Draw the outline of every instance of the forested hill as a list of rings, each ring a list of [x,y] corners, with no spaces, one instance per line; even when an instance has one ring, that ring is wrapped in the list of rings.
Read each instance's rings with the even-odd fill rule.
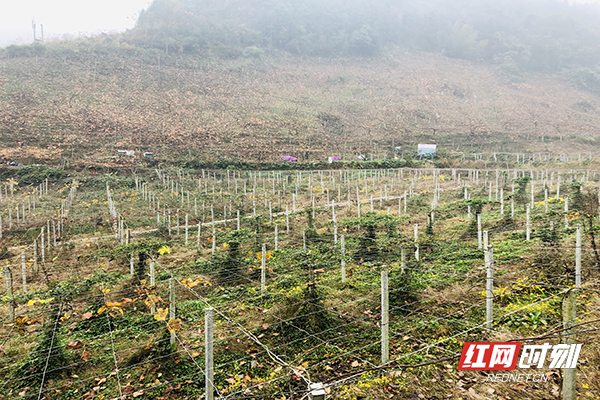
[[[392,46],[442,54],[451,57],[489,62],[512,74],[522,71],[564,72],[583,86],[600,87],[596,74],[600,63],[600,4],[569,4],[565,1],[547,0],[345,0],[228,0],[156,0],[140,16],[136,27],[129,36],[138,45],[153,46],[191,53],[212,53],[224,57],[235,57],[246,52],[263,53],[279,49],[294,54],[328,57],[342,55],[377,56]]]

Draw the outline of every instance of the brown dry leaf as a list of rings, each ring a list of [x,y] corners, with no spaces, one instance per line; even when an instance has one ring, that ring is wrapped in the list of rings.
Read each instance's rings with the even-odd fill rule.
[[[87,361],[88,359],[91,354],[91,352],[87,350],[84,350],[82,353],[81,358],[83,361]]]
[[[73,349],[74,350],[82,348],[84,346],[82,342],[78,340],[76,340],[68,343],[66,347],[69,349]]]
[[[355,360],[355,362],[354,360],[351,364],[352,367],[356,367],[360,366],[360,363],[359,362]]]
[[[123,393],[123,394],[127,395],[132,393],[134,392],[134,388],[130,385],[128,385],[124,388]]]
[[[135,392],[131,395],[135,398],[142,396],[144,393],[144,391],[142,390]]]
[[[180,330],[181,326],[181,320],[179,319],[170,319],[167,324],[167,329],[172,333],[177,331]]]
[[[88,313],[84,313],[81,317],[82,320],[86,320],[91,318],[93,315],[93,313],[91,312],[86,312]]]

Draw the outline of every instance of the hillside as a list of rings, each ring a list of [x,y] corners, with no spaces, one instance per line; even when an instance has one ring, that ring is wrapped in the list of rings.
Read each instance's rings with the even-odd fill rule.
[[[301,57],[283,54],[266,57],[256,54],[231,60],[222,60],[134,47],[117,37],[103,36],[74,42],[52,43],[36,49],[40,55],[24,57],[4,57],[0,71],[0,136],[4,146],[2,157],[30,161],[80,157],[98,160],[114,155],[116,147],[152,151],[163,160],[234,158],[273,161],[283,154],[295,155],[302,160],[337,155],[349,156],[360,152],[389,157],[394,146],[402,146],[412,153],[417,142],[435,142],[452,151],[521,152],[594,152],[600,125],[600,101],[597,95],[577,89],[556,76],[528,73],[518,84],[491,66],[424,53],[399,51],[374,59]]]

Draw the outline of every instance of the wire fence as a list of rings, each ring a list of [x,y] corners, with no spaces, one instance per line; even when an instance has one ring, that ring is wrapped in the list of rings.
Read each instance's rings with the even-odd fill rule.
[[[38,206],[37,224],[48,227],[43,215],[52,206],[65,225],[56,245],[45,236],[48,255],[43,261],[28,233],[24,235],[16,227],[3,230],[7,270],[0,335],[0,362],[5,398],[60,398],[73,395],[124,398],[184,391],[231,399],[270,397],[302,398],[308,396],[310,384],[321,381],[328,391],[358,382],[370,372],[386,373],[448,362],[460,356],[461,344],[474,337],[507,340],[557,340],[567,334],[589,339],[598,328],[598,275],[600,264],[594,236],[598,231],[597,171],[501,170],[419,170],[265,172],[229,171],[157,171],[147,176],[131,176],[126,186],[99,190],[70,190],[62,201],[51,190],[49,206]],[[565,332],[561,307],[564,295],[577,286],[580,300],[577,333]],[[205,309],[215,313],[214,365],[208,365],[206,332]],[[490,280],[483,241],[493,249],[493,290],[486,286]],[[383,270],[390,278],[387,305],[382,299]],[[8,209],[30,194],[24,191],[6,199]],[[578,229],[586,236],[582,243],[576,239]],[[492,297],[491,321],[485,314]],[[387,326],[390,336],[384,337],[382,326]],[[568,196],[574,209],[564,205]],[[387,345],[387,360],[381,355]],[[23,279],[16,278],[21,266]]]

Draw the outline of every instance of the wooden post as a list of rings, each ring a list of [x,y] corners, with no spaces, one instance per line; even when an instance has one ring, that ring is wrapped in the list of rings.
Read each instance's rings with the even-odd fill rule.
[[[360,202],[359,191],[358,187],[356,187],[357,203],[357,215],[359,219],[361,217]]]
[[[303,233],[303,250],[305,251],[307,250],[306,241],[306,231],[304,228]]]
[[[529,204],[527,204],[526,209],[526,240],[528,241],[530,240],[531,232],[531,227],[530,216],[531,208]]]
[[[514,214],[515,210],[514,205],[514,199],[512,195],[511,198],[511,218],[515,219],[514,218]]]
[[[176,316],[175,307],[175,291],[174,282],[173,278],[169,278],[169,318],[170,320],[174,320]],[[170,335],[170,344],[172,345],[174,344],[176,339],[175,332],[171,330]]]
[[[482,243],[482,229],[481,214],[478,213],[477,216],[477,229],[478,229],[477,233],[478,245],[478,249],[482,249],[483,248]]]
[[[189,216],[187,213],[185,216],[185,245],[187,248],[188,244],[189,226],[189,222],[188,220]]]
[[[119,233],[119,237],[120,243],[124,243],[124,220],[121,216],[120,218]]]
[[[577,294],[578,290],[570,290],[563,300],[562,308],[563,320],[563,328],[568,329],[577,323],[576,316]],[[562,371],[563,376],[562,395],[562,400],[576,400],[576,377],[577,367],[573,368],[563,368]],[[566,337],[563,342],[572,346],[581,346],[581,344],[577,345],[571,331],[565,331]]]
[[[38,255],[38,248],[37,239],[34,239],[33,246],[33,267],[34,275],[37,275],[38,269],[38,259],[37,261]]]
[[[486,329],[492,329],[493,325],[493,277],[494,273],[493,246],[487,246],[485,251],[486,273]]]
[[[404,246],[402,246],[401,249],[401,273],[404,274],[406,269],[406,250]]]
[[[214,389],[213,376],[214,372],[213,359],[213,314],[214,308],[210,307],[205,309],[205,366],[204,370],[205,374],[205,400],[214,400]]]
[[[9,299],[9,320],[12,324],[15,318],[15,309],[13,297],[12,286],[12,277],[10,267],[6,266],[8,267],[5,267],[5,280],[7,291],[7,296]]]
[[[171,212],[169,209],[168,216],[168,235],[171,236]]]
[[[332,199],[331,201],[332,213],[332,220],[335,224],[336,221],[335,206],[335,200]]]
[[[381,364],[384,365],[389,361],[389,302],[388,279],[388,266],[383,264],[381,272]]]
[[[418,233],[418,224],[414,224],[414,234],[415,252],[415,258],[418,262],[419,260],[419,252]]]
[[[135,273],[134,258],[134,253],[131,253],[130,258],[130,275],[133,277]]]
[[[334,221],[334,244],[337,244],[338,240],[338,232],[337,223],[338,222]]]
[[[261,263],[261,296],[264,296],[265,292],[266,280],[266,244],[264,243],[262,244]]]
[[[346,273],[345,252],[345,236],[341,235],[340,239],[340,243],[341,263],[341,280],[342,284],[346,284]]]
[[[580,289],[581,285],[581,263],[582,241],[582,225],[578,223],[576,234],[576,263],[575,268],[576,266],[575,277],[575,287]]]
[[[275,224],[274,240],[275,244],[275,251],[279,250],[278,249],[278,224]]]
[[[26,269],[26,258],[25,251],[21,251],[21,257],[22,277],[22,286],[23,294],[27,292],[26,284],[27,286]]]
[[[41,260],[42,264],[46,263],[45,262],[45,249],[44,242],[45,238],[44,233],[44,227],[42,227],[41,230],[40,238]]]

